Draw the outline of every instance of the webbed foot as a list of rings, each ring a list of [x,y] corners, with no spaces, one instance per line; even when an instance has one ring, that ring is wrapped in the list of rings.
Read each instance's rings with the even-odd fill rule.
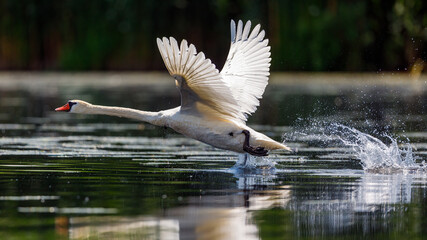
[[[245,134],[245,140],[243,146],[243,150],[248,153],[255,156],[268,156],[268,150],[267,150],[263,147],[257,147],[255,148],[249,145],[250,132],[247,130],[243,130],[242,133]]]

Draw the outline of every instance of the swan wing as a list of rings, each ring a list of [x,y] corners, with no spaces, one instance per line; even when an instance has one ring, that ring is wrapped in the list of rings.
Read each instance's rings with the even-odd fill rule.
[[[209,58],[206,58],[203,52],[197,53],[195,46],[192,44],[188,45],[186,40],[182,40],[180,47],[174,37],[166,38],[161,39],[157,38],[157,44],[166,67],[171,75],[175,78],[177,86],[181,94],[181,110],[196,110],[200,111],[207,108],[198,108],[198,104],[206,105],[215,111],[227,117],[244,121],[245,117],[231,91],[227,83],[223,80],[221,75]]]
[[[240,111],[247,115],[255,112],[261,98],[268,83],[270,63],[270,46],[268,46],[268,39],[264,39],[265,33],[261,28],[260,24],[256,25],[251,32],[251,22],[248,20],[244,27],[241,20],[238,21],[237,30],[235,21],[231,20],[231,45],[227,59],[221,73],[223,78],[230,86],[234,97],[241,108]]]

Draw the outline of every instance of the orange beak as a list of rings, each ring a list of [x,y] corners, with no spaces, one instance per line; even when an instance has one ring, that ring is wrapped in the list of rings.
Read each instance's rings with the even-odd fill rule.
[[[68,102],[67,104],[66,104],[63,106],[56,108],[55,111],[68,111],[66,112],[70,111],[71,108]]]

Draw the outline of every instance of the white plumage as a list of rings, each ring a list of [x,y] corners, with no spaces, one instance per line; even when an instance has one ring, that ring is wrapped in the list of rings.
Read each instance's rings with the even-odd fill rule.
[[[259,101],[268,83],[269,70],[271,58],[270,57],[270,48],[268,45],[268,40],[264,39],[265,33],[263,29],[260,33],[260,24],[256,25],[249,36],[251,24],[248,20],[242,32],[242,21],[238,21],[237,32],[235,32],[235,23],[231,20],[231,47],[226,61],[221,73],[225,81],[229,84],[234,96],[240,107],[241,112],[245,114],[250,114],[254,112],[259,105]]]
[[[176,40],[172,37],[168,39],[163,37],[163,40],[157,39],[157,43],[162,57],[170,75],[174,77],[177,82],[177,86],[181,93],[181,108],[185,110],[190,109],[194,109],[195,102],[203,103],[216,110],[227,118],[236,118],[241,120],[245,120],[244,115],[240,112],[240,108],[233,95],[229,85],[225,82],[213,63],[201,52],[197,53],[196,49],[192,43],[189,47],[186,40],[181,41],[181,47],[179,48]]]
[[[264,39],[265,33],[263,29],[260,33],[260,25],[258,24],[249,35],[251,27],[251,21],[247,22],[244,28],[242,21],[238,21],[237,30],[233,19],[231,22],[231,47],[225,65],[220,73],[214,64],[201,52],[197,53],[196,49],[193,44],[188,45],[186,40],[182,40],[179,48],[177,42],[173,37],[160,39],[157,39],[158,47],[165,64],[169,72],[178,82],[177,86],[180,88],[182,100],[182,107],[186,107],[196,99],[210,106],[225,115],[245,122],[247,119],[247,115],[253,113],[259,105],[259,101],[268,83],[269,70],[271,58],[267,39]]]
[[[261,156],[267,154],[267,150],[278,149],[290,150],[288,147],[246,126],[247,116],[255,111],[263,94],[268,81],[270,62],[270,48],[264,32],[259,24],[251,31],[251,24],[249,20],[244,27],[242,21],[238,21],[237,28],[234,21],[231,21],[231,47],[226,61],[221,73],[215,66],[202,52],[198,52],[193,44],[188,45],[187,40],[182,40],[179,46],[177,41],[173,37],[157,39],[157,44],[165,65],[171,76],[175,78],[176,84],[181,94],[181,106],[176,108],[157,112],[149,112],[126,108],[95,105],[79,100],[72,100],[62,107],[55,109],[59,111],[65,111],[75,113],[111,115],[136,119],[156,125],[170,127],[180,133],[219,148],[230,150],[241,153],[245,152]]]

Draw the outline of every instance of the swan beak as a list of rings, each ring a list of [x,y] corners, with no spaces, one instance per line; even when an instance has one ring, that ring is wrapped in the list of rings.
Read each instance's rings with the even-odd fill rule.
[[[71,108],[70,107],[69,103],[68,103],[63,106],[56,108],[55,111],[68,111],[66,112],[70,111]]]

